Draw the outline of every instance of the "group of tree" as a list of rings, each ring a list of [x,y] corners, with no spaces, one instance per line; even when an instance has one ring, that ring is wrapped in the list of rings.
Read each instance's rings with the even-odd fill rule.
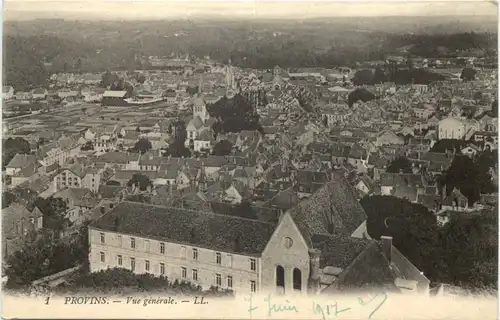
[[[112,73],[108,70],[101,75],[101,79],[100,86],[104,88],[107,88],[112,91],[127,91],[128,96],[132,96],[134,92],[134,87],[131,83],[120,77],[114,73]]]
[[[31,148],[29,142],[22,138],[17,137],[15,138],[9,138],[3,141],[2,148],[2,170],[5,170],[5,168],[14,157],[17,154],[31,154]]]
[[[446,185],[446,189],[448,194],[456,187],[468,200],[469,206],[471,206],[480,199],[480,194],[488,194],[496,191],[496,188],[493,183],[492,177],[489,169],[494,166],[497,158],[494,157],[493,151],[485,150],[476,156],[474,160],[467,156],[466,155],[458,154],[454,157],[451,165],[443,176],[443,184]]]
[[[216,118],[216,122],[213,127],[216,134],[220,133],[239,132],[243,130],[261,130],[261,127],[259,123],[259,116],[252,107],[250,103],[241,95],[237,94],[232,98],[228,98],[225,96],[213,104],[209,104],[207,107],[208,111],[212,117]]]
[[[187,133],[184,121],[177,121],[174,125],[174,135],[172,140],[168,147],[167,154],[173,157],[186,158],[190,157],[191,153],[189,149],[185,146],[185,144],[187,137]]]
[[[362,87],[356,89],[349,93],[348,98],[348,104],[351,108],[352,107],[354,103],[359,102],[357,101],[367,102],[372,100],[375,99],[375,95],[367,89]]]
[[[389,164],[386,171],[390,173],[411,173],[413,172],[412,167],[412,163],[405,157],[398,157]]]
[[[139,188],[140,191],[146,191],[148,187],[152,187],[152,183],[150,179],[145,175],[139,173],[135,173],[132,177],[127,183],[127,186],[130,187],[134,185]]]
[[[94,146],[92,142],[93,141],[89,141],[87,142],[81,146],[81,150],[83,151],[94,150]]]
[[[466,215],[458,214],[443,226],[438,225],[435,215],[422,205],[408,202],[406,199],[402,199],[391,196],[366,196],[360,202],[367,215],[367,230],[372,238],[378,239],[382,236],[393,236],[393,245],[433,282],[453,284],[458,285],[471,290],[487,288],[496,290],[497,284],[496,272],[497,268],[498,240],[496,231],[498,220],[495,210],[484,211],[478,214]]]
[[[22,248],[9,256],[6,262],[8,266],[4,274],[9,278],[6,284],[6,289],[16,290],[25,289],[35,280],[57,273],[76,266],[88,264],[88,229],[89,221],[85,221],[79,228],[77,235],[63,241],[57,237],[54,233],[44,229],[33,234],[28,237]]]
[[[229,141],[224,139],[220,141],[215,144],[212,151],[212,155],[221,156],[225,156],[230,155],[232,150],[233,146]]]
[[[142,153],[140,154],[144,154],[146,153],[152,149],[152,145],[150,141],[146,138],[140,138],[135,144],[133,150]]]
[[[173,294],[207,296],[230,296],[233,294],[231,290],[222,289],[215,287],[205,290],[200,286],[193,284],[187,281],[170,281],[166,276],[155,276],[151,274],[142,274],[138,275],[129,270],[122,268],[113,268],[111,269],[103,270],[93,273],[83,273],[70,280],[70,283],[56,291],[59,293],[77,293],[81,291],[91,291],[97,293],[122,292],[126,290],[136,292],[152,292],[166,294],[166,293]]]
[[[441,139],[435,143],[430,150],[430,152],[442,153],[451,152],[460,153],[462,149],[466,146],[468,142],[464,140],[452,139]]]
[[[477,71],[473,68],[469,67],[467,67],[462,70],[460,78],[464,81],[471,81],[475,80]]]
[[[57,198],[50,196],[52,197],[44,198],[40,197],[35,201],[34,206],[38,208],[42,212],[43,216],[43,227],[55,231],[61,231],[67,226],[69,222],[66,216],[68,209],[68,202],[61,198]]]

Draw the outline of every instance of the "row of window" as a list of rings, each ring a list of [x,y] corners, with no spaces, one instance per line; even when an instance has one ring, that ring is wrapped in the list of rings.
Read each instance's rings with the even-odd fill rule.
[[[222,285],[222,274],[215,274],[215,278],[214,285],[221,287]],[[226,279],[227,288],[233,288],[233,277],[229,274]],[[198,281],[198,269],[191,269],[191,276],[192,274],[191,280]],[[130,257],[130,267],[131,271],[135,271],[136,265],[136,260],[134,257]],[[165,275],[166,268],[164,263],[159,263],[159,272],[161,275]],[[181,279],[187,279],[187,268],[181,266]],[[123,255],[117,255],[117,262],[118,266],[123,266]],[[145,260],[145,271],[148,272],[151,270],[151,264],[149,260]],[[101,263],[106,263],[106,257],[104,252],[100,252],[100,259]],[[256,292],[256,283],[252,280],[250,283],[250,287],[252,292]]]
[[[250,270],[252,271],[256,271],[256,258],[250,258],[249,260]],[[215,263],[221,266],[222,262],[222,255],[220,252],[216,252],[215,257]],[[166,252],[166,243],[161,242],[159,246],[159,253],[165,256]],[[192,248],[192,260],[198,261],[198,248]],[[136,240],[134,237],[130,237],[130,248],[135,250],[136,246]],[[106,244],[105,233],[100,232],[100,244]],[[186,259],[186,247],[181,247],[181,259]],[[149,240],[146,240],[146,247],[149,251]],[[230,256],[230,267],[232,267],[232,256]],[[121,236],[119,236],[120,242],[121,240]]]

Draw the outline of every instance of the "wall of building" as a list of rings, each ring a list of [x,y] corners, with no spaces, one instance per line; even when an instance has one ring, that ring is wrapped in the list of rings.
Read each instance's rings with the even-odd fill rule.
[[[299,230],[292,219],[289,214],[285,214],[282,218],[275,232],[266,247],[262,255],[261,284],[261,291],[276,293],[276,269],[279,264],[285,269],[285,294],[299,293],[293,290],[293,272],[294,268],[298,268],[301,272],[301,280],[302,288],[301,293],[307,292],[307,287],[310,271],[310,262],[308,248]],[[290,248],[285,248],[285,240],[287,237],[292,239],[293,243]]]
[[[135,273],[139,274],[146,273],[145,266],[146,259],[150,261],[150,273],[159,276],[160,272],[160,263],[165,263],[165,274],[172,282],[176,279],[189,281],[206,289],[216,284],[216,273],[221,275],[221,288],[227,288],[227,277],[232,275],[233,290],[246,292],[250,291],[250,280],[258,283],[260,258],[240,255],[225,252],[221,252],[221,264],[216,264],[216,251],[208,249],[173,243],[165,242],[165,254],[160,253],[160,245],[161,241],[134,236],[136,245],[134,250],[130,247],[131,237],[128,235],[89,229],[90,252],[89,254],[90,270],[94,272],[108,268],[119,267],[130,269],[130,257],[135,258]],[[192,279],[192,269],[198,270],[198,281]],[[105,243],[101,245],[100,238],[100,232],[105,232]],[[193,248],[198,249],[198,260],[193,260]],[[105,263],[100,262],[100,252],[105,252]],[[250,259],[255,259],[255,271],[251,270]],[[122,255],[122,266],[118,266],[118,255]],[[182,267],[186,268],[186,278],[182,278]]]

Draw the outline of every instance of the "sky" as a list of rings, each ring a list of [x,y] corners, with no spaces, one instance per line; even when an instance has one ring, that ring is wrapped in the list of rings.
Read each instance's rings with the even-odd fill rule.
[[[460,16],[483,15],[496,16],[498,12],[497,4],[491,1],[478,0],[472,1],[450,1],[438,0],[426,1],[418,0],[396,1],[326,1],[268,1],[256,0],[252,1],[244,0],[222,1],[206,0],[202,1],[172,0],[112,0],[57,0],[53,1],[35,0],[3,0],[4,20],[10,20],[39,18],[59,18],[89,20],[97,19],[116,20],[178,19],[195,17],[262,18],[290,18],[302,19],[323,17],[378,16],[434,16],[445,15]]]

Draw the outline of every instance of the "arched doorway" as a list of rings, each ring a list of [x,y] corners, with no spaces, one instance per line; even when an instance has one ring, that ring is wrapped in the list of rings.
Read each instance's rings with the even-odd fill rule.
[[[296,290],[301,291],[302,289],[301,272],[299,269],[295,268],[294,267],[293,274],[293,289]]]
[[[283,267],[279,265],[276,268],[276,286],[279,290],[284,292],[285,286],[285,272]]]

